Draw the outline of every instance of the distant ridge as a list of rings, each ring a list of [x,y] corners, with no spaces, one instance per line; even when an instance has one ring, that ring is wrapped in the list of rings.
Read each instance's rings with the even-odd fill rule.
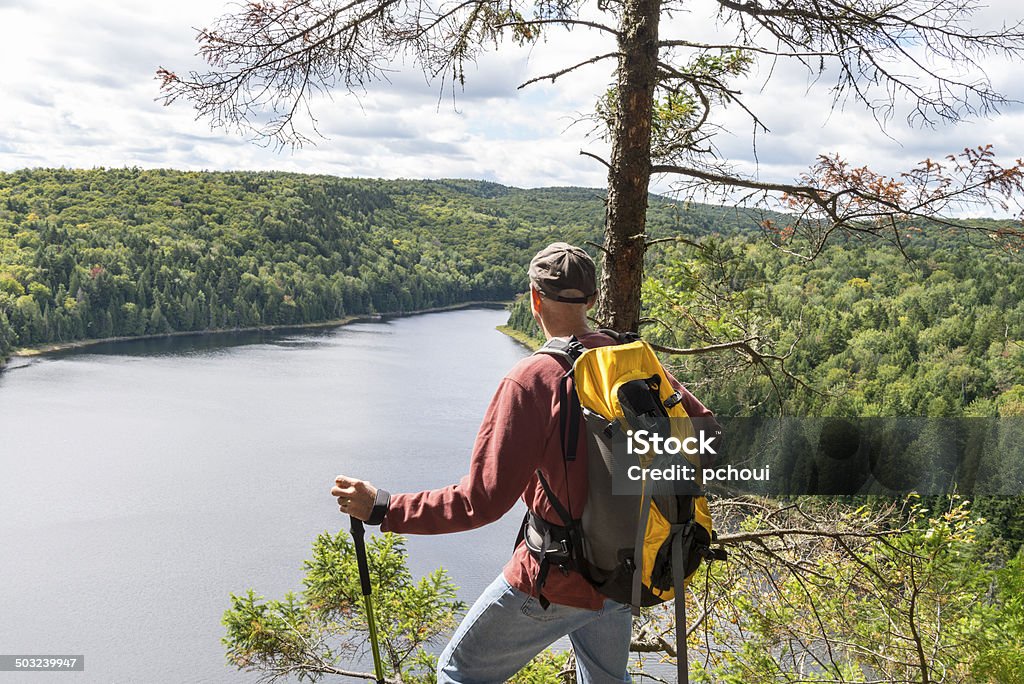
[[[373,180],[284,172],[202,172],[161,169],[55,169],[25,169],[0,173],[0,360],[13,348],[103,338],[242,327],[306,324],[368,314],[418,310],[467,302],[508,300],[526,287],[525,266],[533,252],[551,240],[600,243],[604,220],[603,190],[577,187],[516,188],[481,180]],[[648,232],[652,237],[757,231],[757,219],[751,212],[676,201],[651,195]]]

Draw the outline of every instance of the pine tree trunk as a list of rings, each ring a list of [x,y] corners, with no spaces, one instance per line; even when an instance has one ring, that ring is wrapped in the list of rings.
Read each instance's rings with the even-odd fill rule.
[[[657,81],[658,34],[662,0],[624,0],[620,17],[618,45],[621,55],[617,70],[616,105],[612,131],[612,148],[609,173],[601,292],[596,315],[601,324],[620,331],[637,331],[640,317],[640,289],[642,281],[650,166],[651,123],[655,85]]]

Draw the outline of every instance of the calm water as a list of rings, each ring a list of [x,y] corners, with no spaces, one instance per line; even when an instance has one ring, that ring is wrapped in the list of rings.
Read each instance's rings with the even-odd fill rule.
[[[526,352],[493,328],[507,319],[505,311],[466,310],[297,334],[243,334],[114,344],[46,358],[0,375],[0,654],[85,654],[85,673],[0,675],[0,681],[68,682],[249,682],[256,678],[225,666],[220,620],[230,595],[251,588],[270,599],[301,588],[301,565],[317,532],[348,527],[328,492],[338,473],[365,477],[396,492],[443,486],[463,475],[480,417],[502,374]],[[409,560],[416,575],[445,564],[469,602],[492,580],[507,558],[521,514],[518,508],[488,528],[444,537],[410,537]]]

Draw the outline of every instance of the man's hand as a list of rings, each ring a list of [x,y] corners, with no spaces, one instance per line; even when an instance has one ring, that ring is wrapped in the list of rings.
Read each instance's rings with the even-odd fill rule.
[[[340,511],[364,521],[368,520],[371,514],[377,494],[377,489],[366,481],[339,475],[330,493],[338,499]]]

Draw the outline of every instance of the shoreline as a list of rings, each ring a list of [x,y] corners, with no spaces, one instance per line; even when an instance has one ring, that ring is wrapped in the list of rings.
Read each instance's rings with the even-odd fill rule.
[[[9,360],[20,358],[27,359],[53,353],[118,342],[154,340],[178,337],[212,335],[228,333],[263,332],[339,327],[356,323],[385,321],[389,319],[474,308],[504,309],[511,301],[471,301],[419,310],[355,315],[324,321],[290,324],[279,324],[243,327],[223,328],[212,328],[190,331],[174,331],[166,333],[131,336],[119,336],[104,338],[95,338],[43,344],[35,347],[23,347],[11,351]],[[0,359],[0,373],[6,366],[5,360]]]
[[[533,352],[540,348],[541,344],[523,333],[510,327],[506,323],[505,325],[495,326],[497,330],[521,346]]]

